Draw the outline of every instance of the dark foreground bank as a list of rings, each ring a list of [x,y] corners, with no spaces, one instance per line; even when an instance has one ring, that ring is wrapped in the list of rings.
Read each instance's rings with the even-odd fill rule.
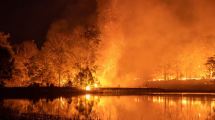
[[[190,88],[184,89],[170,89],[150,88],[96,88],[92,89],[89,91],[83,90],[85,89],[80,89],[72,87],[31,87],[33,88],[27,87],[13,87],[9,88],[0,88],[0,98],[11,98],[15,99],[22,98],[34,99],[35,98],[50,98],[65,97],[78,96],[76,95],[89,94],[108,95],[112,96],[119,95],[151,95],[149,94],[158,95],[170,95],[183,94],[181,93],[188,95],[192,94],[199,95],[206,94],[215,95],[215,90],[203,89],[188,89]]]

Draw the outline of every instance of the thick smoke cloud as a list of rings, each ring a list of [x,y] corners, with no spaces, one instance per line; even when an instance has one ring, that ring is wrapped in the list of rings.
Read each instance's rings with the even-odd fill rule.
[[[110,1],[99,1],[100,8],[100,23],[103,36],[103,56],[100,61],[105,69],[101,73],[101,77],[106,85],[115,86],[121,85],[122,86],[141,86],[144,82],[144,81],[156,78],[163,78],[162,74],[169,70],[171,74],[179,74],[180,77],[203,77],[205,71],[204,64],[207,58],[208,57],[214,55],[215,41],[215,24],[213,21],[215,20],[214,9],[215,2],[212,0],[158,0],[133,0],[135,1],[127,0],[112,0]],[[176,75],[169,75],[169,77],[174,76],[176,79]]]
[[[63,14],[52,25],[49,30],[47,37],[49,41],[53,38],[53,34],[59,33],[63,36],[69,36],[79,29],[84,29],[90,26],[96,26],[101,32],[102,37],[101,38],[102,41],[99,47],[99,53],[96,57],[96,64],[98,68],[96,73],[98,78],[104,86],[142,86],[146,80],[159,79],[169,79],[192,78],[201,78],[205,76],[205,68],[204,64],[207,58],[208,57],[213,55],[215,46],[214,40],[215,36],[215,23],[213,22],[215,19],[214,10],[215,1],[209,0],[202,1],[198,0],[138,0],[133,1],[127,0],[112,0],[108,1],[104,0],[95,0],[91,1],[87,0],[82,0],[80,1],[74,1],[66,5]]]
[[[59,16],[52,24],[49,30],[50,32],[51,30],[52,32],[52,28],[56,28],[60,31],[53,31],[54,32],[64,32],[66,33],[71,32],[78,27],[84,27],[92,25],[95,25],[97,20],[97,1],[95,0],[71,0],[73,1],[69,1],[65,2],[64,10],[62,12]]]
[[[37,75],[44,74],[38,69],[32,68],[33,63],[39,63],[38,67],[46,72],[43,78],[37,77],[40,82],[46,77],[47,81],[43,82],[49,83],[53,82],[57,85],[66,84],[72,81],[82,84],[83,76],[86,77],[85,83],[94,80],[99,80],[103,86],[119,86],[136,87],[145,85],[145,81],[163,79],[167,80],[172,79],[181,79],[204,78],[208,76],[204,65],[208,57],[214,55],[215,51],[215,7],[215,2],[212,0],[130,0],[65,0],[59,1],[55,0],[52,7],[43,12],[39,12],[40,8],[44,8],[43,2],[37,2],[27,5],[27,8],[17,11],[17,16],[29,9],[30,11],[20,16],[20,19],[16,19],[21,26],[14,26],[25,30],[19,29],[20,32],[30,31],[30,33],[46,34],[46,40],[43,45],[42,39],[39,43],[41,49],[35,53],[36,55],[30,58],[26,58],[22,53],[15,56],[17,58],[23,58],[23,60],[16,59],[15,61],[20,64],[25,68],[24,64],[27,60],[29,64],[28,69],[33,71]],[[32,21],[31,31],[27,29],[28,24],[20,24],[19,21]],[[23,42],[23,46],[28,46],[33,49],[37,49],[33,42],[25,45]],[[33,54],[27,49],[22,51],[28,55]],[[20,71],[27,75],[27,71],[21,67]],[[40,25],[46,18],[47,20],[44,25]],[[49,25],[50,25],[48,32],[44,32]],[[37,26],[46,26],[43,28],[37,28]],[[26,18],[22,16],[35,16]],[[29,81],[33,76],[28,76]],[[22,82],[28,82],[25,78]],[[24,78],[21,75],[20,80]],[[44,4],[48,4],[47,0]],[[49,24],[51,20],[52,24]]]
[[[55,84],[59,86],[71,83],[76,86],[83,87],[94,84],[98,81],[97,80],[94,75],[96,67],[95,63],[96,59],[98,45],[100,41],[100,34],[99,29],[97,23],[98,14],[97,13],[97,2],[95,1],[84,0],[78,1],[77,0],[65,6],[65,10],[61,17],[54,22],[51,26],[49,30],[47,35],[47,39],[44,44],[41,50],[46,57],[46,61],[51,65],[48,66],[51,73],[49,76]]]

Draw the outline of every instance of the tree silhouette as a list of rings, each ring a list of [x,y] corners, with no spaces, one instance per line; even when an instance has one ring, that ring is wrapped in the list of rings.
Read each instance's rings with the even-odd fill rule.
[[[14,63],[13,54],[12,48],[8,40],[8,39],[10,36],[11,35],[0,32],[0,84],[1,84],[0,86],[4,86],[5,84],[5,80],[8,80],[12,78],[12,71]]]
[[[206,62],[205,64],[209,73],[209,77],[212,78],[215,74],[215,56],[211,57],[209,57]]]

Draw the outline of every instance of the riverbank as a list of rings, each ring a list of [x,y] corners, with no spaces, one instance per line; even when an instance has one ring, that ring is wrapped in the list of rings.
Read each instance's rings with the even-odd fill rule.
[[[0,88],[0,98],[10,98],[17,99],[24,98],[31,99],[44,98],[48,98],[53,99],[59,97],[70,97],[79,95],[90,94],[100,95],[113,96],[133,95],[181,95],[179,94],[188,95],[208,95],[212,96],[211,95],[215,96],[215,90],[201,89],[202,90],[196,89],[170,89],[150,88],[95,88],[88,91],[83,89],[80,89],[72,87],[24,87],[13,87],[9,88]]]

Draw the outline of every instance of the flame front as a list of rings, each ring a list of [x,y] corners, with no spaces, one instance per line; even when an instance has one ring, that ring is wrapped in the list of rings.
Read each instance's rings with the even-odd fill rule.
[[[85,90],[88,91],[92,90],[90,89],[92,88],[88,85],[89,86],[86,86]]]

